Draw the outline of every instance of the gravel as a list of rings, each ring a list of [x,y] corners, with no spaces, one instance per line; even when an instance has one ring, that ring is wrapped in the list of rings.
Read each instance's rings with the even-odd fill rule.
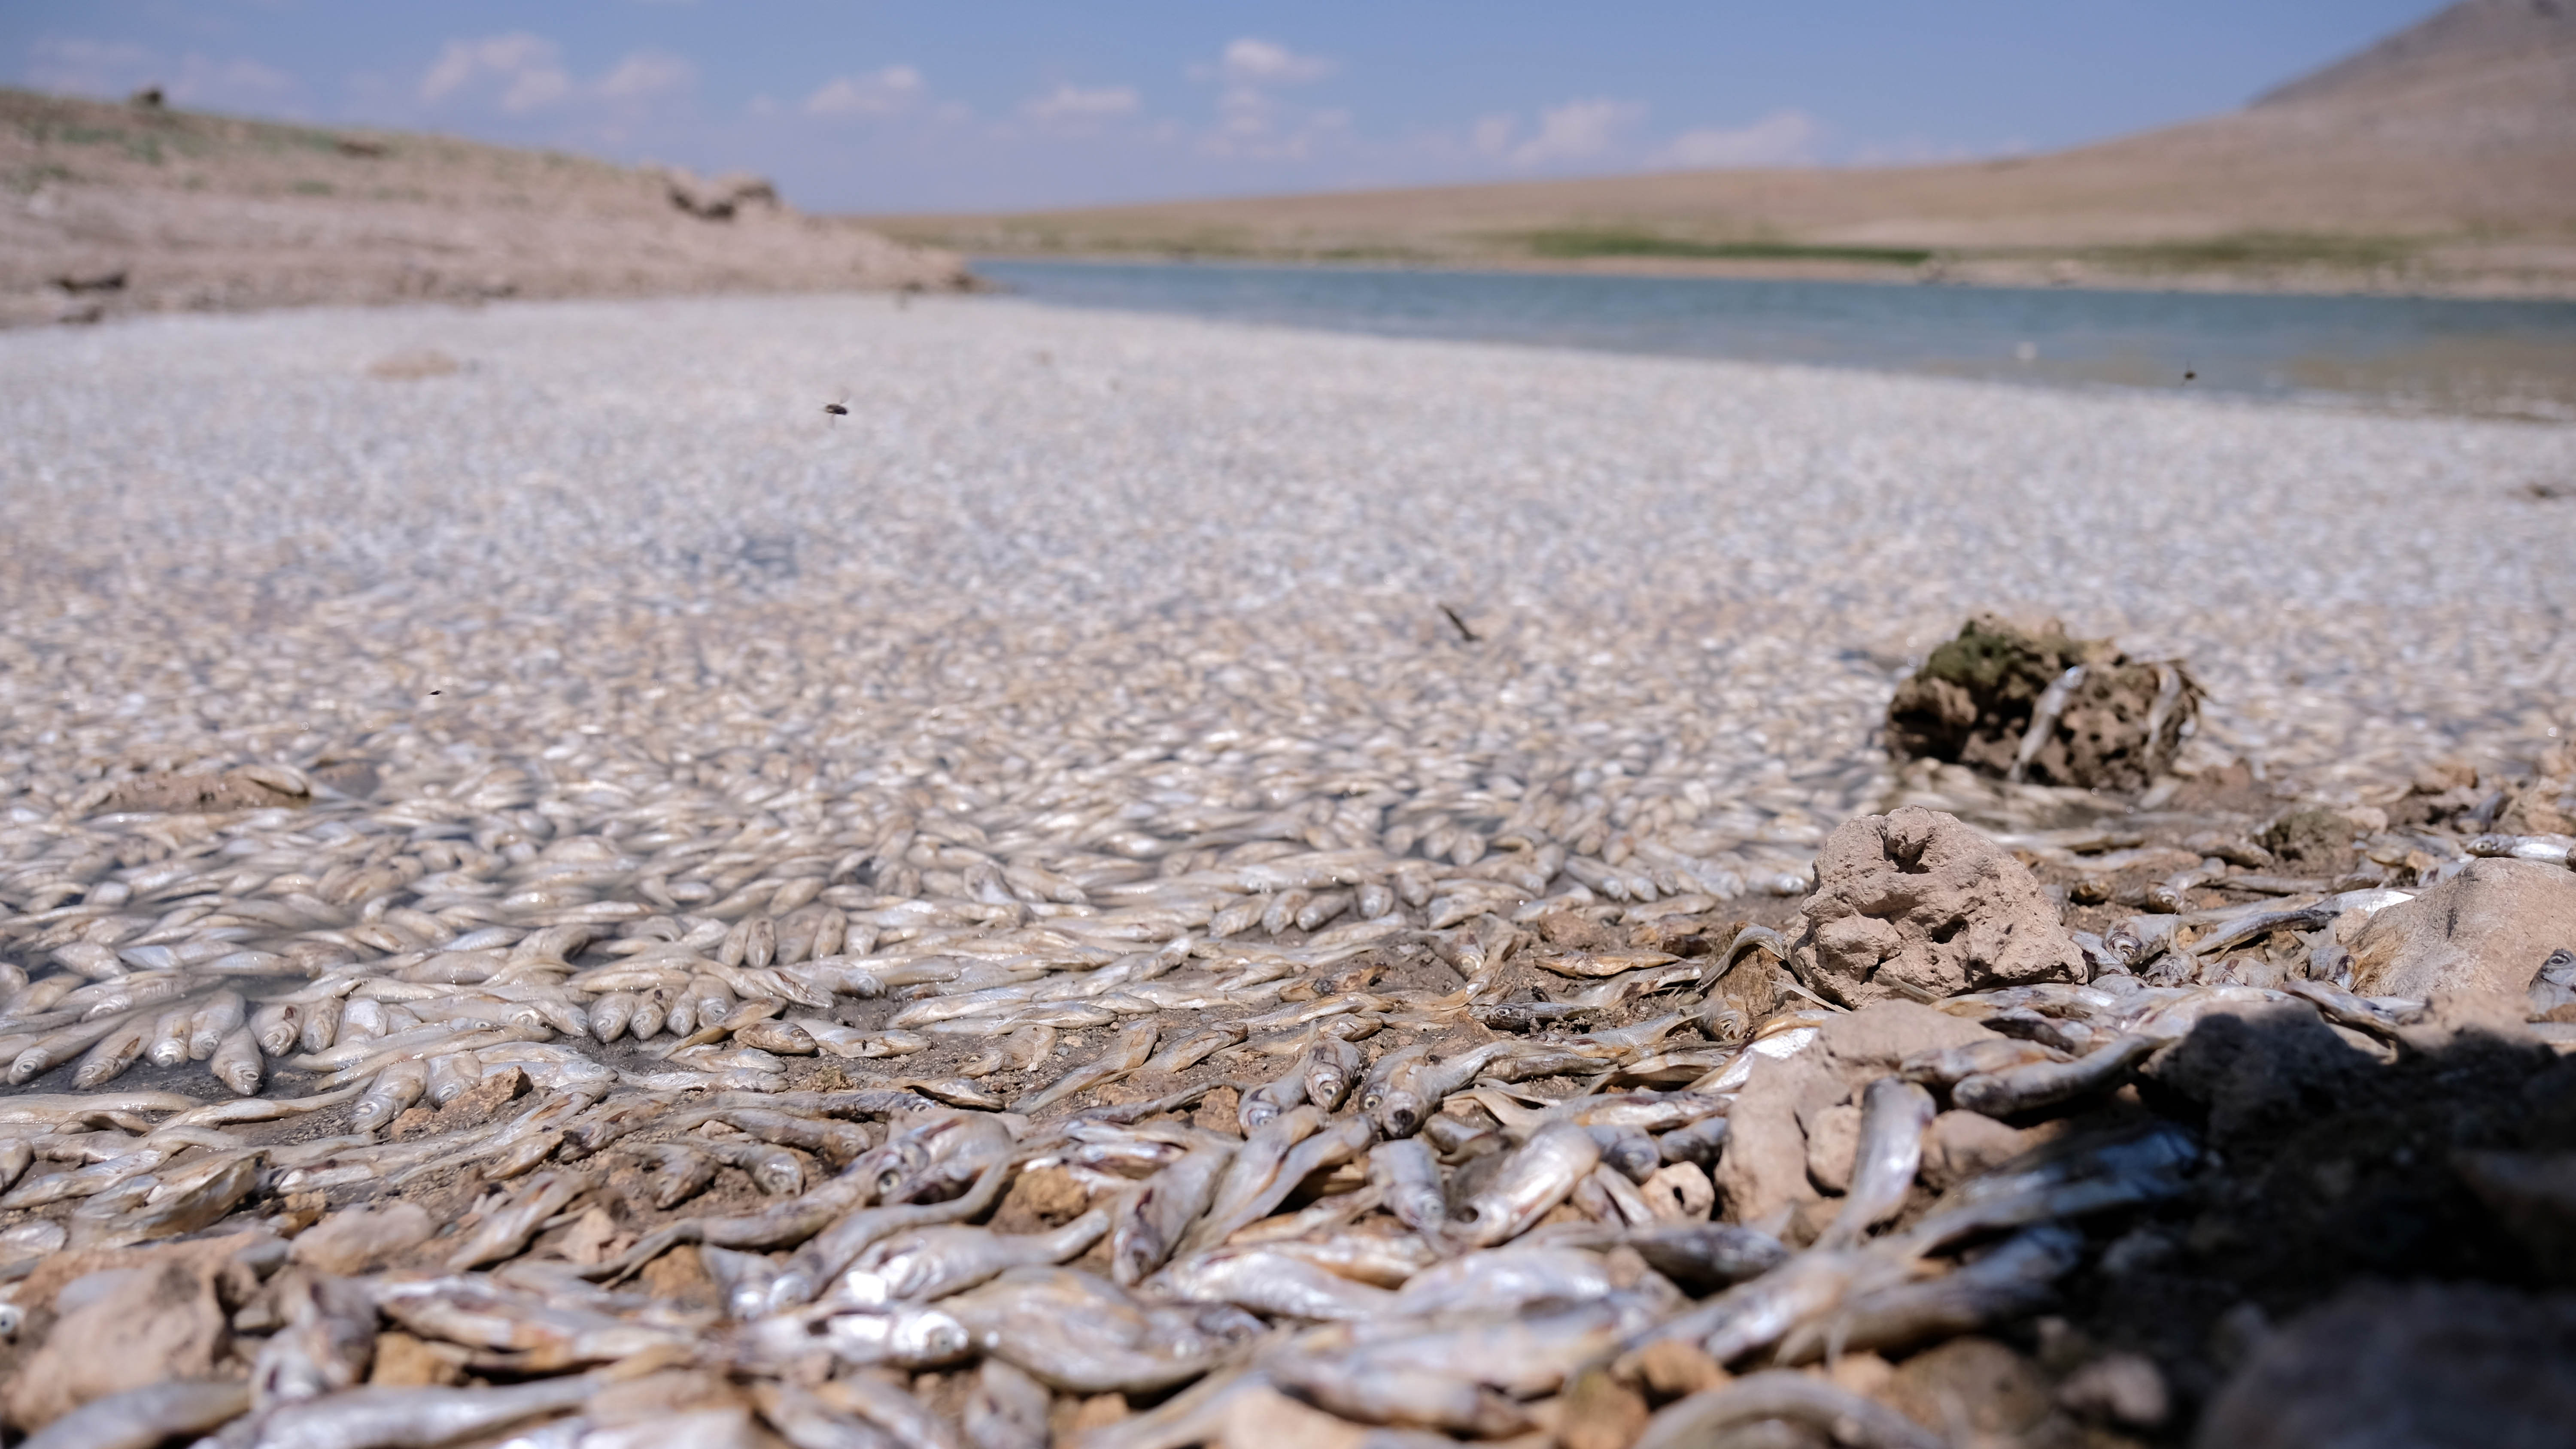
[[[1344,337],[1042,308],[1006,299],[845,297],[538,304],[147,319],[0,338],[1,818],[54,840],[115,770],[372,761],[397,799],[468,790],[515,769],[508,806],[753,821],[805,811],[867,831],[896,812],[1006,810],[1026,848],[1095,849],[1121,823],[1169,841],[1223,812],[1310,808],[1310,844],[1435,833],[1463,864],[1497,834],[1541,832],[1614,863],[1649,845],[1749,882],[1803,865],[1823,831],[1888,788],[1874,734],[1897,676],[1972,610],[2055,616],[2142,656],[2187,658],[2211,692],[2193,760],[2245,757],[2332,795],[2402,778],[2431,755],[2526,760],[2576,721],[2576,506],[2530,487],[2576,476],[2576,431],[1784,368]],[[451,374],[411,361],[380,378],[370,363],[426,348],[458,360]]]

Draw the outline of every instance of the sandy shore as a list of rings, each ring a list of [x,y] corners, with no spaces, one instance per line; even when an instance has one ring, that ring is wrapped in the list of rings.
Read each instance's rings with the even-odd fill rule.
[[[2317,788],[2361,791],[2453,750],[2490,764],[2530,757],[2573,718],[2576,510],[2526,489],[2576,474],[2576,433],[2556,428],[2343,415],[1790,369],[1372,340],[1049,310],[1000,299],[799,299],[591,303],[152,319],[0,338],[10,757],[0,793],[60,791],[110,765],[451,747],[497,763],[580,741],[692,792],[763,772],[863,798],[932,789],[1033,796],[1138,750],[1174,759],[1170,776],[1128,770],[1110,792],[1144,815],[1194,799],[1256,809],[1270,772],[1577,812],[1748,871],[1800,865],[1821,831],[1882,788],[1873,734],[1898,671],[1972,609],[2045,615],[2197,668],[2213,697],[2197,760],[2244,754]],[[460,364],[447,375],[382,378],[369,365],[427,347]]]

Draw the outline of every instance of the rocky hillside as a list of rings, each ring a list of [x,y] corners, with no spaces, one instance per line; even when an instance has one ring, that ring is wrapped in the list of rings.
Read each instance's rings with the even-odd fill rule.
[[[851,222],[800,215],[753,178],[714,180],[430,136],[265,123],[175,111],[145,102],[112,104],[0,90],[0,324],[87,319],[130,311],[415,300],[953,287],[968,280],[956,256],[894,242]]]

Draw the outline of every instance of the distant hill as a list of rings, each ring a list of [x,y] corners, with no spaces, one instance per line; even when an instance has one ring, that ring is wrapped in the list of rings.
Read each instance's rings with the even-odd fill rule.
[[[949,286],[965,279],[955,256],[892,241],[847,220],[801,216],[749,177],[716,181],[424,135],[266,123],[0,89],[0,324],[89,319],[134,310],[229,308],[303,303]]]
[[[1907,168],[1706,171],[1149,205],[1009,215],[876,218],[889,234],[966,249],[1019,254],[1134,254],[1410,261],[1447,264],[2124,285],[2237,286],[2576,296],[2576,0],[2467,0],[2350,58],[2279,87],[2240,111],[2076,149],[2026,158]]]

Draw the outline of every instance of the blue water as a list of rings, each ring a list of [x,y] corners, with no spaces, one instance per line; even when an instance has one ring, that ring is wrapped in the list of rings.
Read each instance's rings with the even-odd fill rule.
[[[1034,301],[1409,337],[1490,341],[1623,352],[1898,370],[2061,385],[2198,391],[2335,405],[2576,420],[2576,303],[2015,288],[1167,262],[1067,262],[992,258],[973,263],[978,273]]]

